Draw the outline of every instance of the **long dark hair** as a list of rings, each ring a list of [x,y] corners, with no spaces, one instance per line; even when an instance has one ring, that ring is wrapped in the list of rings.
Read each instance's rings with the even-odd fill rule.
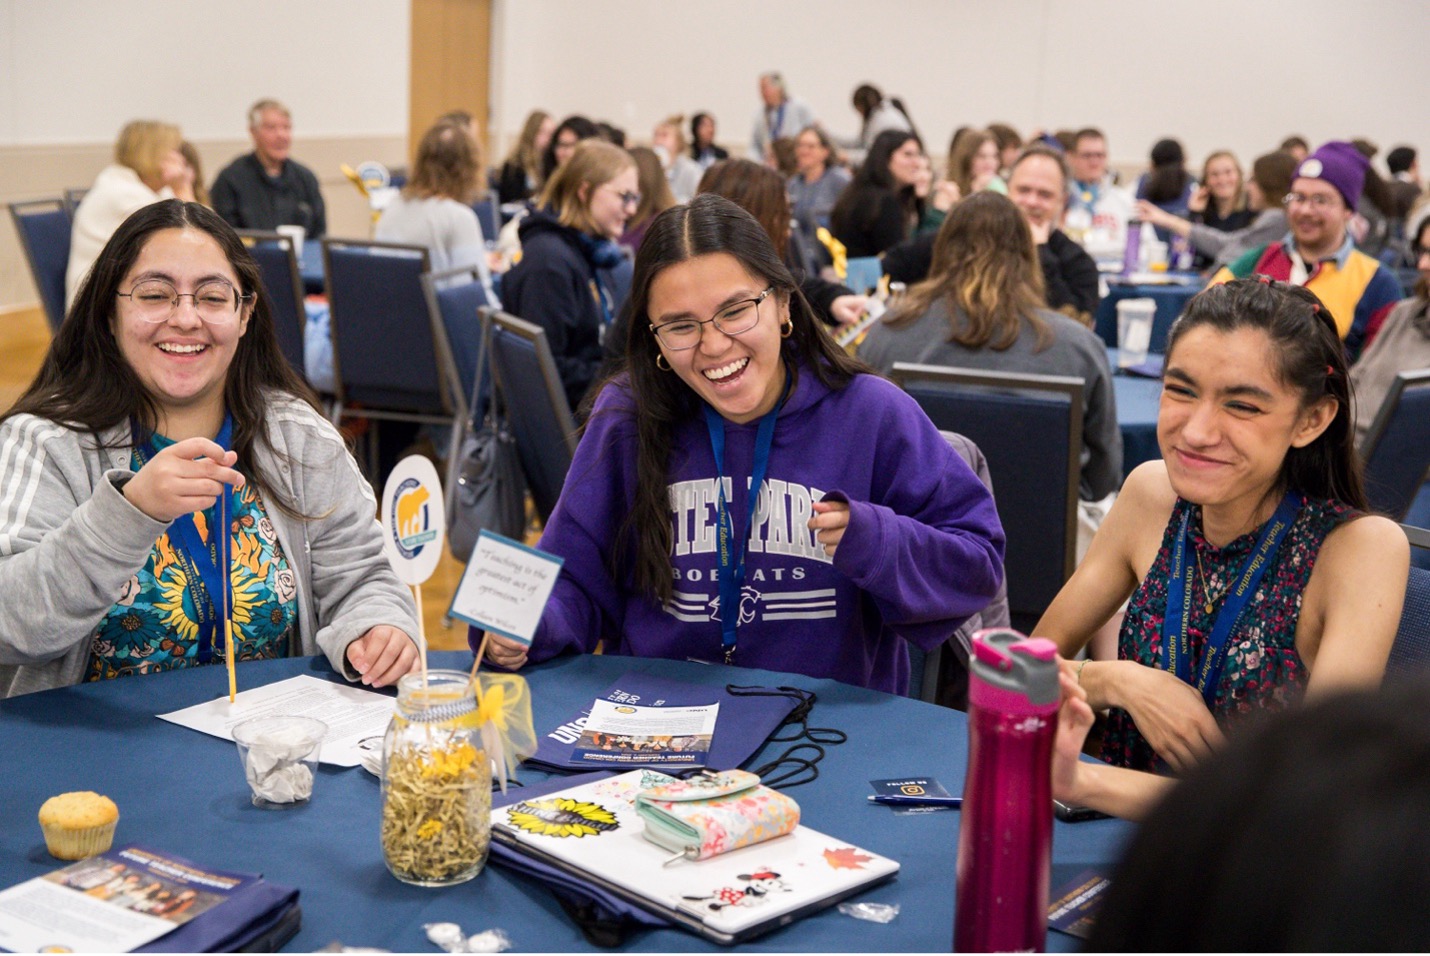
[[[1370,509],[1364,492],[1361,462],[1354,446],[1352,422],[1352,392],[1345,353],[1333,316],[1314,293],[1301,287],[1258,276],[1216,285],[1196,295],[1170,330],[1167,347],[1168,364],[1180,340],[1189,330],[1205,325],[1227,334],[1242,328],[1258,329],[1269,337],[1278,360],[1277,374],[1280,381],[1299,392],[1303,409],[1329,396],[1339,403],[1331,424],[1306,447],[1288,449],[1279,476],[1283,486],[1316,498],[1337,500],[1365,512]]]
[[[130,421],[136,423],[141,441],[155,433],[160,410],[123,356],[113,330],[118,289],[153,234],[166,229],[197,229],[214,239],[237,274],[241,295],[256,293],[247,330],[239,340],[224,385],[224,402],[234,421],[233,442],[242,470],[264,497],[289,514],[301,516],[261,469],[254,451],[260,444],[273,453],[264,426],[264,415],[272,394],[286,392],[318,408],[316,397],[292,369],[278,345],[267,289],[263,287],[259,267],[232,228],[212,210],[199,204],[170,199],[142,207],[122,223],[101,251],[52,343],[36,378],[1,420],[26,412],[96,436]]]
[[[909,131],[887,130],[878,135],[870,147],[863,164],[838,199],[831,213],[831,222],[839,224],[833,231],[837,234],[870,228],[878,213],[880,196],[885,193],[894,193],[909,216],[917,216],[919,204],[912,187],[896,185],[889,169],[890,160],[895,152],[911,140],[918,141],[918,137]]]
[[[662,602],[670,600],[673,580],[670,560],[673,533],[667,487],[674,430],[699,414],[699,398],[677,375],[657,368],[658,342],[648,328],[650,291],[654,279],[667,268],[701,256],[719,253],[731,255],[749,272],[774,288],[776,300],[788,301],[792,333],[782,340],[782,355],[792,382],[803,369],[830,388],[842,388],[869,369],[840,350],[823,330],[760,223],[733,202],[714,194],[701,194],[688,204],[674,207],[656,217],[636,257],[632,285],[626,307],[627,337],[625,371],[638,424],[637,496],[613,551],[612,576],[621,581],[631,569],[635,590]],[[634,562],[625,561],[630,545],[634,545]]]
[[[543,183],[548,182],[557,166],[555,151],[562,131],[570,131],[576,134],[578,141],[600,137],[600,131],[595,123],[583,115],[574,114],[563,119],[554,131],[541,156],[541,179]]]
[[[1181,144],[1173,139],[1163,139],[1154,144],[1151,153],[1151,168],[1144,183],[1143,198],[1155,204],[1162,204],[1174,202],[1181,198],[1193,178],[1185,166],[1185,155]]]
[[[708,193],[722,196],[749,212],[762,226],[773,243],[777,255],[782,259],[786,258],[789,244],[791,213],[785,179],[773,169],[743,157],[719,161],[706,170],[697,188],[697,193]]]

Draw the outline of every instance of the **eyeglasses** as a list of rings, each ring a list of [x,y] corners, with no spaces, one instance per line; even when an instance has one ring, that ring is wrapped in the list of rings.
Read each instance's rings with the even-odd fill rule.
[[[703,326],[708,323],[727,336],[739,335],[753,328],[758,322],[758,305],[774,291],[772,286],[753,298],[738,301],[727,306],[709,320],[680,319],[659,325],[650,324],[650,329],[667,349],[674,351],[686,350],[697,346],[703,335]]]
[[[640,193],[631,191],[621,191],[616,193],[617,197],[625,207],[638,207],[642,198]]]
[[[145,321],[157,324],[168,320],[177,313],[180,300],[185,297],[191,298],[196,312],[205,322],[216,325],[227,325],[237,320],[241,303],[254,298],[254,294],[239,295],[233,286],[225,280],[210,280],[199,285],[193,293],[178,293],[172,284],[164,280],[150,279],[136,284],[129,293],[120,292],[115,295],[129,298],[139,317]]]
[[[1284,205],[1288,206],[1306,204],[1318,210],[1330,209],[1336,205],[1336,198],[1330,195],[1324,194],[1307,195],[1300,193],[1293,192],[1286,195],[1282,200]]]

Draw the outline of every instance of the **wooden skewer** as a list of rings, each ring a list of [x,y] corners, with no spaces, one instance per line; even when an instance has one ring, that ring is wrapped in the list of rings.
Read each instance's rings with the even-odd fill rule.
[[[217,542],[220,546],[217,550],[222,559],[220,574],[222,579],[221,594],[222,617],[225,637],[225,650],[229,688],[229,698],[231,705],[236,700],[236,666],[232,624],[231,540],[228,517],[229,488],[226,484],[221,495],[218,509],[219,527],[213,531],[220,535]]]
[[[477,676],[478,670],[481,662],[484,656],[490,635],[490,631],[484,631],[483,637],[476,654],[473,666],[471,670],[470,679],[473,684],[479,707],[482,703],[482,692]]]
[[[427,645],[423,607],[420,585],[414,584],[411,587],[415,601],[418,631],[419,654],[423,688],[427,690],[428,680]]]

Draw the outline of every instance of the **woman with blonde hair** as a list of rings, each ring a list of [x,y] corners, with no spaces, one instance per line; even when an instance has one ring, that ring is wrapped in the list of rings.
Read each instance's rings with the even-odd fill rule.
[[[949,156],[947,167],[947,178],[957,184],[963,197],[985,189],[1007,195],[1007,187],[999,173],[1001,158],[997,140],[993,134],[986,130],[973,130],[956,139],[956,144]]]
[[[652,145],[655,152],[659,156],[672,192],[678,203],[688,202],[695,195],[703,170],[702,166],[688,155],[689,146],[683,131],[684,115],[671,115],[655,125],[652,136]]]
[[[582,140],[548,181],[536,208],[519,226],[523,257],[502,280],[505,309],[544,328],[571,407],[578,405],[593,380],[602,361],[602,341],[620,306],[609,271],[627,262],[616,242],[641,201],[636,163],[625,150],[600,140]]]
[[[556,122],[552,116],[543,110],[537,109],[528,114],[519,137],[499,171],[497,188],[500,202],[504,204],[524,201],[540,189],[542,184],[541,160],[555,130]]]
[[[114,162],[101,171],[75,212],[66,282],[66,304],[74,302],[81,283],[111,235],[136,210],[166,197],[194,201],[194,171],[185,161],[180,151],[182,136],[178,126],[153,120],[135,120],[122,129],[114,147]]]
[[[1122,445],[1116,417],[1111,371],[1103,344],[1092,331],[1069,317],[1046,309],[1041,267],[1026,219],[1008,198],[985,190],[955,204],[936,238],[929,279],[912,287],[898,305],[869,334],[858,356],[886,375],[897,361],[994,371],[1078,376],[1084,380],[1084,445],[1087,455],[1082,466],[1080,496],[1084,501],[1100,501],[1116,490],[1122,479]]]

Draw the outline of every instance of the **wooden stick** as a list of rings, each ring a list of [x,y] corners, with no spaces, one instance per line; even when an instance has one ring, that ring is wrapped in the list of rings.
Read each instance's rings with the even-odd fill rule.
[[[221,595],[222,615],[225,637],[225,647],[230,703],[234,703],[236,698],[236,664],[232,625],[231,538],[227,513],[230,487],[224,484],[217,511],[219,520],[217,529],[211,529],[211,533],[220,535],[216,542],[221,546],[216,549],[223,559],[223,567],[219,570],[222,578]]]
[[[427,645],[425,630],[425,624],[420,585],[415,584],[411,586],[415,602],[418,628],[419,650],[422,679],[422,685],[425,691],[428,685]]]
[[[476,653],[473,666],[470,675],[470,679],[473,684],[479,707],[482,703],[482,692],[477,676],[478,670],[486,649],[490,635],[490,631],[484,631],[482,640]]]

